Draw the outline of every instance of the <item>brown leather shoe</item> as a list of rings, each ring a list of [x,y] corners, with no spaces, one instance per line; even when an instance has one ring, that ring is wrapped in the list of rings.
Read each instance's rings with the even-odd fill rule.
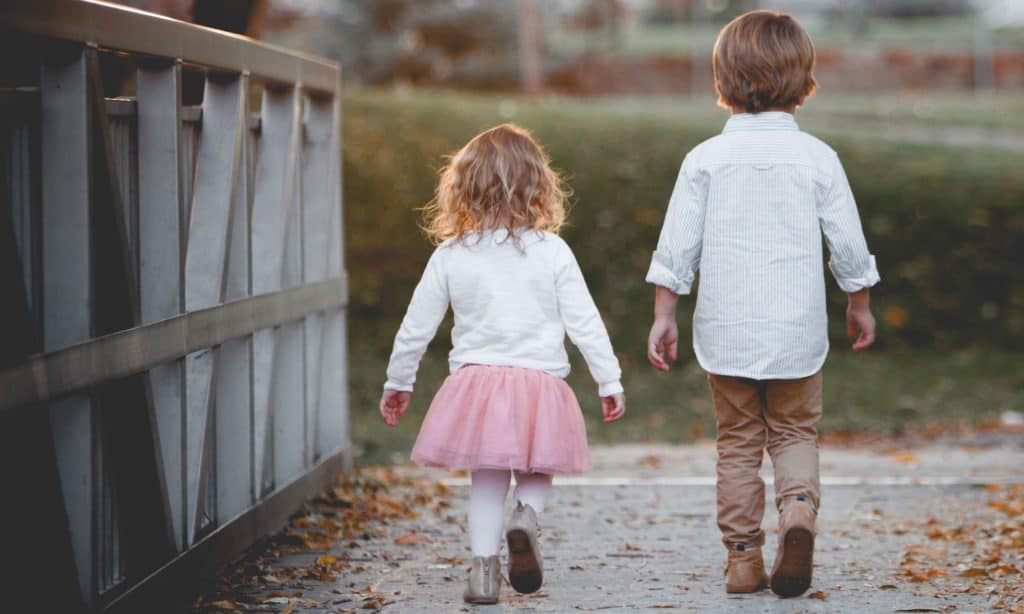
[[[487,557],[474,557],[467,583],[467,588],[463,596],[465,602],[472,604],[496,604],[498,601],[501,581],[499,556],[495,555]]]
[[[802,594],[811,586],[812,574],[816,511],[805,495],[798,495],[784,499],[780,512],[779,523],[778,551],[773,566],[770,583],[772,591],[783,597],[794,597]]]
[[[517,501],[517,505],[513,512],[506,535],[508,550],[508,576],[510,584],[518,593],[534,593],[541,587],[543,580],[543,569],[538,540],[538,529],[536,513],[532,507]]]
[[[726,577],[726,593],[751,593],[760,591],[767,587],[769,582],[765,569],[761,548],[757,547],[746,548],[743,544],[737,544],[728,550],[728,560],[725,571]]]

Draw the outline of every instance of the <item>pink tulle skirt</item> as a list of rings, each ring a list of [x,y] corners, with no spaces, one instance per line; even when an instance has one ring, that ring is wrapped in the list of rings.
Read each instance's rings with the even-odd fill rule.
[[[579,474],[591,467],[584,420],[577,399],[569,386],[560,378],[536,369],[479,365],[466,365],[447,378],[431,403],[412,452],[412,459],[421,465],[457,469],[511,469],[530,473]]]

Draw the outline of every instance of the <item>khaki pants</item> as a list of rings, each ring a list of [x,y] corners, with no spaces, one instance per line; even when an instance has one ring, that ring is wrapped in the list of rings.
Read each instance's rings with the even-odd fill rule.
[[[817,432],[815,426],[821,416],[822,377],[819,373],[799,380],[759,380],[708,374],[715,408],[717,427],[717,492],[718,524],[727,548],[741,542],[751,547],[763,545],[764,533],[761,527],[765,498],[765,486],[758,474],[766,446],[774,466],[776,506],[780,505],[783,498],[803,493],[818,509],[820,493]]]

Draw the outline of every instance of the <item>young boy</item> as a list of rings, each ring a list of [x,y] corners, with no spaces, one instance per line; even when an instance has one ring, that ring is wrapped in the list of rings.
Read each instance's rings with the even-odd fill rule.
[[[799,129],[792,114],[817,87],[812,73],[815,51],[807,32],[789,15],[768,11],[753,11],[736,18],[721,31],[713,51],[713,70],[720,105],[733,111],[722,133],[697,146],[684,159],[646,280],[656,286],[655,317],[649,338],[648,357],[653,366],[665,372],[677,355],[676,305],[679,295],[689,294],[699,266],[702,275],[693,322],[694,351],[708,375],[717,421],[717,518],[728,553],[725,590],[732,593],[760,591],[769,584],[762,559],[764,484],[758,475],[765,446],[773,462],[779,522],[778,550],[770,578],[771,590],[784,597],[802,594],[811,583],[815,517],[819,504],[819,474],[816,423],[821,415],[821,369],[828,350],[827,323],[821,232],[829,245],[831,273],[850,298],[845,320],[856,351],[867,349],[874,341],[875,323],[869,307],[869,287],[880,281],[873,257],[868,251],[849,184],[835,151]]]

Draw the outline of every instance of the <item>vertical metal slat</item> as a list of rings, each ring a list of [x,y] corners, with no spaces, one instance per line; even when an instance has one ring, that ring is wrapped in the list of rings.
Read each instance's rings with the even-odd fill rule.
[[[251,420],[252,393],[250,372],[251,350],[251,339],[247,337],[226,342],[217,350],[215,427],[216,507],[218,524],[241,513],[253,503],[253,484]],[[251,295],[250,264],[250,237],[249,204],[251,193],[251,176],[249,168],[251,134],[247,112],[243,115],[241,163],[235,168],[230,239],[225,286],[225,300],[234,300]],[[240,91],[246,99],[240,108],[248,109],[249,80],[247,75],[241,75]]]
[[[43,63],[40,82],[41,108],[42,199],[43,341],[44,350],[53,350],[89,338],[92,333],[92,302],[90,226],[91,188],[90,167],[92,106],[88,89],[87,62],[83,47],[79,47],[62,57],[48,57]],[[50,404],[50,415],[61,483],[82,598],[91,604],[96,597],[94,512],[96,499],[93,454],[94,410],[88,393],[78,393]]]
[[[185,308],[190,311],[223,303],[232,213],[235,178],[244,164],[242,145],[246,114],[246,98],[243,91],[243,80],[239,75],[229,76],[220,75],[207,80],[204,92],[202,133],[197,154],[196,173],[188,231],[188,243],[185,267]],[[193,541],[196,532],[202,470],[212,400],[214,369],[214,353],[211,349],[190,354],[186,360],[186,477],[189,518],[188,539]]]
[[[265,87],[262,94],[260,151],[257,159],[252,220],[252,270],[254,294],[276,291],[287,285],[297,285],[295,256],[286,256],[289,249],[296,249],[296,240],[291,236],[297,229],[295,197],[301,121],[301,91],[298,87],[282,88]],[[285,324],[277,330],[267,329],[254,333],[254,408],[257,449],[257,475],[263,474],[264,463],[270,463],[274,483],[279,484],[302,470],[302,414],[296,410],[302,407],[301,354],[301,331],[296,324]],[[273,452],[269,460],[264,458],[268,447]],[[259,442],[262,438],[265,444],[261,451]],[[272,485],[263,483],[264,492]]]
[[[136,72],[138,144],[138,243],[140,282],[140,314],[142,323],[147,324],[182,313],[184,305],[183,271],[185,220],[185,187],[190,192],[195,149],[183,147],[184,143],[194,143],[182,123],[181,100],[181,62],[173,61],[160,64],[144,63]],[[152,369],[148,375],[154,412],[155,440],[161,461],[160,477],[171,524],[171,535],[177,552],[185,548],[186,523],[182,452],[184,411],[184,360],[178,360]]]

